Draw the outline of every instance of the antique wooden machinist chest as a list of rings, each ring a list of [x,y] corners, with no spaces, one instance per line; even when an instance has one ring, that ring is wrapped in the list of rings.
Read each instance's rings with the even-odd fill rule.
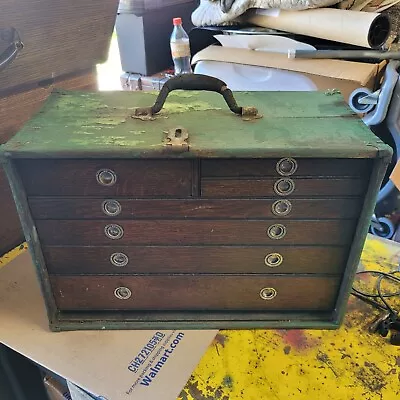
[[[252,328],[259,327],[334,328],[340,325],[374,206],[375,198],[391,156],[391,149],[374,136],[346,106],[341,96],[314,92],[249,92],[232,94],[220,80],[192,74],[170,80],[159,95],[148,93],[89,93],[55,91],[42,109],[16,136],[3,146],[1,154],[40,281],[52,330],[134,328]]]

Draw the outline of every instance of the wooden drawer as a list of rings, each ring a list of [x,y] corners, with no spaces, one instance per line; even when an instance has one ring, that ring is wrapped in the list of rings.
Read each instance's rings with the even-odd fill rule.
[[[17,166],[27,193],[31,196],[114,196],[143,197],[159,196],[168,197],[187,197],[192,195],[192,162],[188,160],[118,160],[107,159],[99,160],[18,160]]]
[[[363,198],[313,199],[266,199],[258,200],[248,199],[238,200],[226,199],[222,200],[218,199],[212,200],[198,199],[176,200],[148,199],[144,200],[117,198],[111,199],[87,198],[31,197],[29,201],[30,210],[35,219],[104,219],[105,217],[122,219],[159,218],[177,218],[181,219],[190,218],[223,218],[227,219],[270,218],[356,218],[359,214],[363,202]]]
[[[213,274],[224,273],[231,274],[235,273],[282,274],[288,273],[309,274],[341,274],[345,268],[348,251],[348,247],[274,246],[260,246],[254,247],[228,246],[145,246],[125,247],[121,246],[93,247],[56,247],[44,247],[44,254],[48,271],[53,274],[135,274],[168,273],[206,273]]]
[[[201,194],[203,197],[216,198],[265,197],[276,196],[289,197],[302,196],[312,197],[319,196],[339,197],[348,196],[360,196],[364,194],[368,184],[367,180],[360,178],[292,178],[283,178],[249,179],[222,179],[218,178],[202,179],[201,184]]]
[[[326,311],[334,308],[336,297],[340,282],[338,278],[320,277],[294,277],[270,276],[263,277],[245,276],[192,276],[177,275],[156,277],[144,276],[94,276],[88,277],[66,276],[51,276],[51,281],[57,306],[61,310],[213,310],[270,310],[295,311],[315,310]],[[132,293],[128,299],[122,299],[117,297],[128,296],[129,292],[117,288],[126,288]],[[268,300],[261,298],[262,294],[271,296],[276,293],[276,297]],[[273,288],[275,292],[267,291],[261,292],[265,288]]]
[[[109,221],[41,220],[36,223],[38,232],[42,245],[124,245],[145,244],[160,245],[164,244],[175,245],[194,245],[198,244],[219,245],[227,244],[250,245],[293,245],[346,245],[352,242],[356,220],[292,220],[284,222],[284,226],[277,230],[275,221],[229,221],[224,220],[210,221],[176,220],[163,220]],[[273,229],[275,235],[286,233],[282,239],[271,239],[266,232]],[[106,236],[106,232],[114,237],[122,236],[117,239],[112,239]]]
[[[281,159],[238,159],[216,160],[211,159],[207,160],[202,160],[201,165],[202,176],[207,177],[251,177],[274,176],[280,175],[278,172]],[[287,173],[287,176],[330,176],[334,177],[351,176],[368,176],[372,167],[371,161],[364,159],[344,159],[294,158],[297,168],[293,173]]]

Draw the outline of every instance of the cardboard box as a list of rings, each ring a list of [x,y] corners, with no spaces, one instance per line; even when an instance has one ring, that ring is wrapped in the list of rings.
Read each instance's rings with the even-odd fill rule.
[[[49,400],[72,400],[69,390],[67,386],[67,382],[64,383],[58,380],[53,377],[46,375],[44,378],[44,386]]]
[[[68,388],[71,395],[71,400],[104,400],[104,398],[98,397],[96,397],[84,391],[80,388],[69,381],[67,381]]]
[[[158,331],[142,330],[77,331],[56,333],[49,330],[45,307],[30,254],[26,251],[2,268],[0,263],[0,342],[20,353],[75,385],[93,397],[111,400],[175,400],[185,385],[191,374],[217,333],[217,330],[202,330],[180,331],[162,330]],[[76,399],[77,389],[73,392]]]
[[[390,179],[396,187],[396,188],[400,190],[400,160],[398,160],[390,176]]]
[[[376,63],[378,64],[353,62],[341,60],[330,60],[290,59],[284,54],[256,51],[248,49],[223,47],[212,45],[202,50],[195,55],[192,60],[193,65],[201,61],[213,61],[254,66],[271,68],[297,72],[311,79],[320,91],[332,89],[339,89],[347,101],[352,91],[360,87],[366,87],[372,90],[378,85],[381,74],[386,62]]]

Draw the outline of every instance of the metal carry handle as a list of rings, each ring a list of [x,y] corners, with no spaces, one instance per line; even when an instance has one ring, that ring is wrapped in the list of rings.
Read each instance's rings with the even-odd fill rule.
[[[9,37],[10,44],[3,52],[0,56],[0,71],[1,71],[11,64],[17,56],[20,50],[22,50],[24,46],[22,42],[16,29],[14,28],[11,28],[0,31],[0,38],[6,41]]]
[[[185,74],[183,75],[179,75],[168,80],[163,86],[153,106],[142,108],[136,108],[134,115],[137,116],[153,116],[161,111],[170,92],[177,90],[186,90],[211,91],[221,94],[224,98],[230,110],[234,113],[240,115],[257,115],[258,111],[253,107],[239,107],[233,95],[231,90],[227,87],[226,83],[219,79],[210,76],[198,74]]]

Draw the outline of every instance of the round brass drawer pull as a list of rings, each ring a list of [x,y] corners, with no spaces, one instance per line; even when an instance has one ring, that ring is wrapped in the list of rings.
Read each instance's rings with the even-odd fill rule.
[[[122,267],[126,266],[129,262],[129,259],[127,255],[123,253],[119,252],[118,253],[114,253],[110,256],[110,260],[111,264],[117,267]]]
[[[130,289],[126,287],[119,287],[115,289],[114,293],[115,297],[121,300],[125,300],[129,299],[132,295],[132,293]]]
[[[262,300],[270,300],[274,299],[277,295],[277,293],[276,289],[272,288],[265,288],[261,289],[259,294]]]
[[[283,199],[285,200],[278,200],[273,203],[272,208],[272,213],[277,216],[285,216],[289,214],[291,212],[292,208],[292,204],[289,200]]]
[[[292,158],[283,158],[278,161],[276,165],[276,169],[278,173],[279,174],[283,176],[288,176],[292,175],[297,171],[298,165],[296,160]]]
[[[279,195],[282,196],[286,196],[292,194],[295,189],[295,183],[292,179],[288,178],[282,178],[278,180],[277,180],[274,185],[274,192]]]
[[[117,176],[115,172],[109,169],[102,169],[96,172],[96,179],[99,184],[103,186],[112,186],[116,183],[117,179]]]
[[[107,200],[102,203],[102,209],[105,215],[106,214],[108,216],[116,216],[120,214],[122,210],[121,204],[116,200]]]
[[[281,254],[277,253],[271,253],[266,256],[264,261],[266,266],[273,268],[280,266],[283,262],[283,257]]]
[[[123,228],[119,225],[115,224],[110,224],[105,226],[104,231],[106,236],[111,239],[114,240],[122,238],[124,234]]]
[[[274,224],[269,227],[267,231],[267,236],[268,234],[269,238],[276,240],[282,239],[286,234],[286,228],[284,225],[280,224]]]

